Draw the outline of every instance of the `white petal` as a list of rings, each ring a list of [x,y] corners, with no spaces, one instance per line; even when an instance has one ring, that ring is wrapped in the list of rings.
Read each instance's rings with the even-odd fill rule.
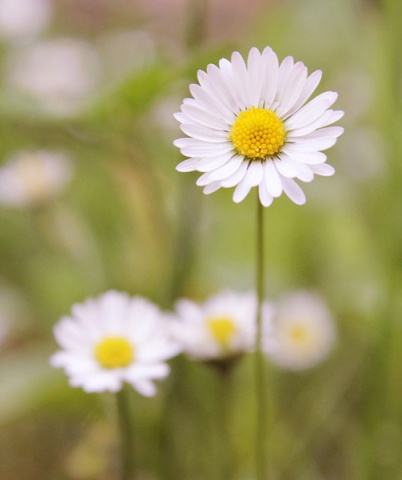
[[[344,132],[344,128],[339,126],[335,126],[331,127],[321,128],[303,136],[300,140],[301,141],[311,139],[321,139],[325,137],[334,137],[336,138],[340,136]]]
[[[268,191],[265,182],[261,182],[259,185],[259,197],[261,202],[264,207],[269,207],[272,203],[274,198]]]
[[[183,161],[176,166],[176,170],[180,172],[188,172],[193,171],[197,169],[196,167],[200,160],[197,158],[190,158]]]
[[[240,167],[244,160],[242,156],[236,155],[231,158],[228,162],[221,167],[215,170],[210,172],[210,176],[211,180],[216,180],[214,181],[221,180],[227,178],[236,172]]]
[[[337,139],[336,137],[327,137],[309,138],[306,136],[297,140],[293,145],[298,151],[308,152],[325,150],[331,147],[336,143]]]
[[[184,137],[174,140],[173,144],[177,147],[181,149],[189,147],[195,147],[199,146],[200,148],[209,147],[210,150],[217,149],[225,149],[225,145],[227,146],[231,145],[233,149],[233,146],[229,140],[224,140],[218,143],[213,143],[209,141],[206,141],[195,138],[187,137]]]
[[[80,351],[86,348],[88,343],[88,338],[83,333],[82,328],[74,320],[69,317],[63,317],[58,324],[53,327],[53,332],[58,344],[63,348],[70,350],[76,350]]]
[[[248,166],[247,171],[245,177],[245,182],[249,184],[251,187],[256,186],[262,182],[263,178],[263,169],[262,162],[260,161],[251,161],[249,165]]]
[[[264,82],[262,86],[262,95],[266,109],[270,108],[274,100],[276,93],[277,88],[278,76],[279,65],[278,58],[274,52],[268,47],[263,51],[262,57],[267,57],[266,61],[266,65],[264,75]]]
[[[277,92],[273,103],[271,108],[276,110],[280,104],[283,94],[284,89],[290,77],[290,74],[294,64],[294,60],[292,56],[287,56],[282,62],[279,68],[278,75]]]
[[[185,123],[188,117],[181,112],[177,112],[173,114],[173,117],[180,123]]]
[[[179,316],[185,320],[193,323],[198,321],[201,322],[203,318],[203,314],[201,309],[199,305],[193,301],[185,298],[179,298],[175,303],[174,307]]]
[[[288,157],[287,155],[283,154],[281,154],[279,158],[275,158],[273,161],[276,168],[279,174],[288,178],[293,178],[297,176],[297,171],[294,167],[293,163],[287,161]]]
[[[213,182],[204,187],[203,192],[205,194],[210,194],[216,191],[221,188],[221,182],[220,182],[216,181],[218,182]]]
[[[233,77],[233,68],[231,62],[224,58],[219,61],[219,68],[221,72],[222,77],[227,89],[229,90],[231,95],[235,100],[237,107],[237,112],[234,112],[237,114],[240,109],[244,109],[244,103],[240,94],[236,87],[236,83]]]
[[[151,382],[153,381],[145,380],[139,380],[141,381],[130,382],[131,384],[137,392],[146,397],[151,397],[155,395],[157,391],[155,385]]]
[[[126,370],[125,377],[126,380],[132,382],[145,379],[151,380],[152,379],[162,379],[166,377],[169,373],[170,369],[167,364],[163,363],[156,363],[152,364],[134,364],[133,366]]]
[[[287,196],[295,203],[299,205],[301,205],[305,203],[306,199],[304,194],[302,190],[298,184],[293,180],[289,178],[284,178],[283,176],[282,181],[283,189]]]
[[[209,142],[214,143],[221,143],[227,141],[228,133],[223,131],[211,130],[202,126],[191,125],[187,124],[182,124],[180,127],[183,132],[190,137],[192,137],[200,140]]]
[[[233,120],[233,114],[226,105],[222,102],[216,101],[215,95],[213,95],[207,90],[196,84],[190,84],[190,91],[193,96],[201,105],[206,111],[213,113],[221,119],[230,124]]]
[[[208,74],[211,79],[211,83],[217,94],[221,99],[233,113],[237,114],[239,110],[239,104],[237,99],[237,95],[233,93],[233,88],[230,81],[228,82],[224,74],[216,65],[210,64],[207,69]]]
[[[303,127],[309,124],[314,121],[322,115],[336,100],[339,95],[335,92],[326,92],[316,97],[290,117],[284,122],[285,126],[287,130],[291,130]]]
[[[72,376],[70,379],[70,383],[74,386],[79,386],[83,388],[86,392],[91,393],[99,393],[105,391],[118,392],[121,388],[123,383],[121,378],[115,374],[117,372],[105,372],[103,371],[96,374],[92,374],[91,376],[84,379],[79,377]]]
[[[274,197],[279,197],[282,192],[282,184],[281,179],[272,161],[269,160],[264,163],[264,180],[269,193]]]
[[[243,58],[239,52],[234,52],[231,57],[232,68],[233,76],[234,81],[238,91],[244,103],[245,107],[249,108],[252,106],[250,93],[249,78],[246,66]]]
[[[261,70],[262,62],[261,55],[259,51],[255,46],[250,51],[248,57],[247,66],[249,75],[250,89],[250,98],[251,104],[255,106],[259,106],[261,95],[261,91],[262,79]]]
[[[314,173],[315,174],[323,176],[330,176],[334,174],[335,173],[335,169],[331,166],[325,163],[321,164],[315,165],[311,165],[310,167]]]
[[[182,105],[182,111],[186,118],[193,120],[197,124],[202,125],[212,129],[223,130],[227,127],[227,123],[211,113],[206,111],[199,106],[187,104]]]
[[[214,180],[212,179],[211,178],[211,172],[206,172],[197,179],[196,184],[198,186],[205,186],[212,182]]]
[[[343,116],[343,111],[337,111],[335,112],[331,109],[326,111],[318,118],[316,120],[301,128],[294,129],[289,131],[287,137],[289,141],[293,140],[295,138],[301,137],[310,133],[318,129],[333,123]]]
[[[286,155],[282,153],[279,158],[281,158],[274,163],[280,173],[284,172],[283,175],[288,178],[293,178],[295,177],[305,182],[309,182],[313,180],[314,176],[313,172],[309,166]],[[287,175],[288,171],[294,172],[294,175]]]
[[[285,117],[288,117],[300,109],[308,99],[317,87],[322,77],[322,73],[319,69],[310,75],[307,79],[299,96],[299,97],[291,109],[286,113]]]
[[[233,197],[233,201],[236,203],[240,203],[247,196],[251,189],[251,186],[246,183],[244,177],[243,179],[237,186],[234,192]]]
[[[206,172],[214,170],[220,167],[226,163],[234,156],[233,152],[229,152],[222,155],[212,156],[200,159],[197,165],[196,170],[200,172]]]
[[[307,151],[301,150],[299,144],[289,144],[282,148],[284,153],[295,160],[308,164],[318,164],[326,162],[327,156],[323,152],[311,151]]]
[[[293,67],[289,77],[278,100],[279,104],[277,110],[277,114],[281,117],[286,116],[286,114],[294,104],[298,98],[306,81],[307,77],[307,69],[302,62],[297,62]]]
[[[244,177],[248,168],[248,163],[247,161],[243,161],[238,170],[233,174],[227,178],[221,181],[221,186],[227,188],[233,187],[239,183]]]
[[[221,144],[214,144],[202,143],[197,141],[193,139],[180,139],[183,140],[189,140],[194,142],[185,145],[181,147],[179,147],[181,152],[184,156],[193,157],[210,157],[220,155],[224,155],[228,153],[233,151],[233,145],[229,143]]]

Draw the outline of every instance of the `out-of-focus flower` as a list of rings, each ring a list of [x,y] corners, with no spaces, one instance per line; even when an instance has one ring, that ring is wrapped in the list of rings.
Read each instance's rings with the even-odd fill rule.
[[[40,150],[33,152],[20,152],[16,154],[5,163],[0,169],[0,203],[8,206],[19,207],[35,206],[53,198],[60,192],[71,179],[73,171],[72,165],[70,160],[64,153],[56,152],[49,152]]]
[[[119,391],[125,382],[131,385],[144,396],[152,396],[157,392],[153,380],[165,378],[169,372],[169,368],[165,361],[179,353],[179,346],[167,335],[165,315],[152,303],[140,297],[131,297],[126,294],[110,290],[95,299],[90,299],[83,303],[73,305],[71,317],[63,317],[54,329],[55,338],[62,349],[51,357],[51,366],[63,368],[69,377],[70,385],[74,387],[82,387],[86,392]]]
[[[267,354],[272,361],[281,367],[293,370],[300,370],[312,367],[320,362],[329,354],[336,338],[336,332],[334,323],[330,313],[324,301],[318,295],[307,292],[300,292],[287,295],[276,307],[271,304],[264,304],[263,313],[264,321],[267,328],[265,342],[265,349]]]
[[[224,291],[209,298],[204,304],[200,305],[190,300],[181,299],[176,302],[176,311],[178,318],[172,325],[172,332],[175,339],[182,345],[184,352],[193,358],[206,361],[226,359],[237,356],[242,353],[252,350],[254,346],[256,326],[256,296],[252,293],[241,293],[229,291]]]
[[[88,103],[99,81],[100,65],[96,50],[86,42],[70,38],[62,38],[54,40],[44,41],[13,52],[8,61],[7,70],[8,81],[11,85],[40,102],[46,111],[54,114],[65,115],[75,114]]]
[[[294,178],[308,183],[313,180],[314,174],[328,176],[334,174],[334,168],[325,163],[327,156],[322,152],[335,144],[338,136],[343,133],[343,127],[327,127],[343,117],[343,112],[330,109],[337,98],[336,92],[325,92],[306,103],[319,84],[322,71],[315,71],[308,77],[307,67],[301,62],[296,62],[288,55],[279,66],[277,55],[268,46],[261,54],[257,48],[252,48],[248,56],[247,66],[239,52],[232,53],[231,61],[221,59],[218,66],[209,64],[206,72],[199,70],[198,75],[199,84],[190,84],[190,91],[193,97],[185,99],[176,118],[181,124],[181,129],[189,138],[178,139],[174,143],[188,159],[180,163],[176,169],[182,172],[193,171],[205,172],[197,181],[198,186],[204,186],[204,193],[211,193],[222,187],[228,188],[236,186],[233,197],[234,202],[241,202],[254,186],[258,186],[260,202],[265,206],[269,206],[275,197],[279,197],[284,192],[295,204],[303,204],[306,197]]]
[[[52,4],[50,0],[0,0],[0,37],[9,40],[13,40],[23,38],[28,38],[39,34],[47,27],[50,21],[52,13]]]

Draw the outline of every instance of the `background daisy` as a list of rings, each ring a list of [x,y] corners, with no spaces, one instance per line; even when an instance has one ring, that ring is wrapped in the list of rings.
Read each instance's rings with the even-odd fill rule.
[[[298,292],[286,296],[275,306],[268,304],[264,305],[263,314],[267,324],[266,352],[271,360],[279,366],[293,370],[300,370],[314,366],[324,359],[332,349],[336,336],[335,325],[328,309],[323,300],[317,295],[307,292]]]
[[[255,337],[256,307],[256,299],[254,293],[241,293],[230,291],[224,291],[208,298],[204,304],[198,304],[190,300],[184,299],[177,301],[175,306],[178,319],[172,323],[172,333],[174,337],[182,346],[184,351],[193,358],[201,360],[210,360],[223,359],[237,355],[253,349]]]
[[[131,385],[144,396],[152,396],[157,392],[153,380],[165,378],[170,371],[165,361],[180,352],[177,344],[167,337],[163,315],[155,305],[140,297],[132,298],[126,294],[114,291],[110,291],[94,299],[90,299],[81,304],[75,304],[72,308],[72,315],[61,319],[54,329],[55,338],[62,349],[51,356],[51,366],[63,368],[69,377],[71,386],[83,388],[86,392],[119,391],[125,382]]]
[[[178,139],[174,143],[188,159],[180,163],[176,169],[182,172],[195,171],[204,172],[197,182],[198,186],[204,186],[204,193],[211,193],[222,187],[236,187],[233,196],[234,202],[240,202],[246,197],[253,186],[258,186],[260,202],[265,206],[269,206],[275,197],[279,197],[284,192],[294,203],[301,204],[305,202],[305,195],[294,179],[310,182],[315,174],[327,176],[334,174],[334,169],[325,163],[327,156],[321,152],[334,145],[338,136],[344,131],[341,127],[327,127],[343,117],[343,111],[335,111],[330,108],[337,99],[336,92],[326,92],[307,102],[321,80],[321,71],[315,71],[308,77],[307,67],[301,62],[295,62],[291,56],[286,57],[279,66],[277,55],[267,46],[262,53],[256,48],[251,49],[246,63],[237,51],[232,54],[231,61],[221,59],[218,66],[210,64],[205,71],[198,71],[198,84],[189,85],[192,98],[185,99],[181,107],[181,112],[175,115],[180,124],[181,130],[189,137]]]
[[[22,151],[17,153],[6,161],[6,162],[0,169],[0,203],[8,206],[19,207],[35,206],[53,198],[60,192],[71,179],[73,172],[73,168],[70,159],[63,153],[40,150],[35,152]]]

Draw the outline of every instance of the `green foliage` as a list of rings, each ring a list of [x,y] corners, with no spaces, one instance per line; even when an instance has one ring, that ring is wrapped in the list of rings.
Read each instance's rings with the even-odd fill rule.
[[[345,110],[345,134],[328,156],[338,172],[332,179],[320,178],[305,188],[308,201],[302,209],[281,197],[266,212],[267,297],[275,299],[288,290],[313,289],[324,295],[338,324],[339,342],[330,359],[312,371],[299,374],[273,370],[275,408],[274,477],[283,480],[394,480],[402,478],[401,433],[402,262],[401,179],[402,172],[400,23],[402,19],[400,2],[290,1],[254,6],[255,17],[237,19],[231,33],[215,26],[230,14],[236,20],[236,2],[222,2],[221,13],[210,7],[211,32],[185,45],[180,20],[171,16],[162,33],[145,23],[159,51],[150,64],[130,72],[120,80],[101,87],[85,110],[71,117],[54,117],[11,93],[4,81],[0,98],[1,155],[3,159],[18,150],[48,149],[66,151],[74,161],[74,178],[63,194],[41,207],[22,210],[0,206],[0,308],[7,312],[9,333],[0,353],[0,476],[1,480],[62,479],[80,480],[117,479],[114,423],[113,398],[88,395],[69,387],[63,374],[50,368],[47,357],[56,349],[51,326],[77,302],[111,288],[146,296],[168,309],[180,295],[201,299],[223,287],[248,291],[254,284],[254,198],[235,206],[227,189],[205,198],[190,174],[179,174],[173,169],[180,158],[171,141],[179,135],[173,115],[198,71],[236,49],[244,53],[252,46],[271,45],[282,57],[289,54],[303,60],[311,71],[319,67],[324,73],[322,89],[339,91],[339,108]],[[159,395],[151,400],[132,395],[136,432],[136,456],[144,478],[208,480],[219,479],[220,443],[217,379],[213,371],[181,357],[172,361],[172,375],[159,389]],[[247,357],[235,372],[230,393],[231,427],[237,480],[252,478],[254,395],[251,360]],[[106,9],[113,10],[116,29],[125,24],[121,1],[97,7],[92,1],[95,15],[88,37],[95,45]],[[60,1],[53,33],[64,32],[63,13],[78,7]],[[39,444],[22,462],[18,445]],[[8,46],[0,51],[5,65]],[[80,28],[71,24],[71,35]]]

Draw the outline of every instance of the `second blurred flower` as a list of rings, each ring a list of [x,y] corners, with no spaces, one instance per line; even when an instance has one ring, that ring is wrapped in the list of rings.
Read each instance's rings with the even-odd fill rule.
[[[204,361],[213,361],[232,358],[253,349],[255,340],[256,320],[256,298],[253,292],[243,293],[224,291],[210,297],[205,303],[200,305],[190,300],[182,299],[176,303],[176,311],[179,318],[174,322],[172,330],[174,337],[180,342],[185,352],[192,358]]]

